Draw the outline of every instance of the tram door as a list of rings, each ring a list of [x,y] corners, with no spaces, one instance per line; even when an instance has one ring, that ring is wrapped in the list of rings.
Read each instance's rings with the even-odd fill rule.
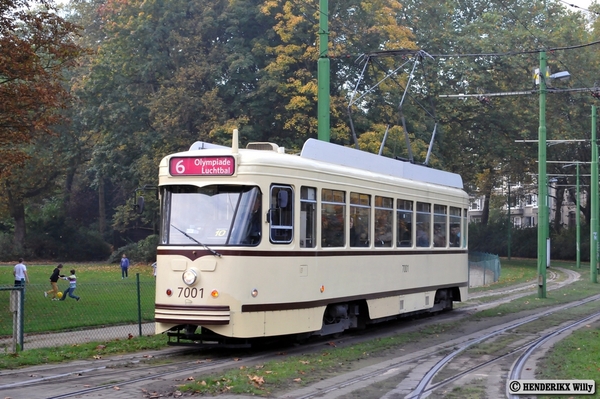
[[[299,230],[300,238],[300,247],[305,248],[314,248],[316,244],[316,188],[301,186],[300,211],[300,226]]]

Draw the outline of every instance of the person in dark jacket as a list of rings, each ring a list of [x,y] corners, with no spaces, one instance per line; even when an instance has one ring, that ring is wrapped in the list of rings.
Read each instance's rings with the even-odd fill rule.
[[[64,278],[65,276],[60,274],[61,270],[63,266],[64,265],[60,264],[53,270],[53,272],[50,277],[50,283],[52,287],[52,289],[45,292],[44,291],[44,296],[48,298],[48,295],[52,295],[52,300],[59,300],[58,296],[57,295],[59,291],[57,282],[59,278]]]

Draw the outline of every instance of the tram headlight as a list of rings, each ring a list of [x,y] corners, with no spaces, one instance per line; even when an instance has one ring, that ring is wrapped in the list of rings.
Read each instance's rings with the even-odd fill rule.
[[[189,286],[193,285],[196,282],[197,278],[197,273],[195,270],[191,269],[185,271],[182,276],[182,279],[185,284]]]

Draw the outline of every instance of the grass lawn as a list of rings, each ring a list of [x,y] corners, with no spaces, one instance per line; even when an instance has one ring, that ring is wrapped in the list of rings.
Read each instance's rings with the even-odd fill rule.
[[[79,302],[72,298],[67,298],[63,301],[53,301],[43,293],[51,289],[49,277],[57,264],[28,264],[27,267],[30,283],[26,284],[24,310],[24,333],[49,332],[89,327],[138,322],[138,286],[137,282],[139,273],[139,293],[142,321],[153,321],[154,315],[155,281],[150,266],[138,265],[129,268],[129,278],[122,280],[120,266],[112,264],[64,264],[61,274],[68,275],[71,269],[76,269],[77,287],[74,294],[82,298]],[[10,290],[0,290],[0,302],[7,305],[0,308],[0,336],[12,336],[12,321],[13,315],[9,310]],[[13,265],[1,265],[0,270],[0,289],[14,286]],[[68,286],[68,281],[58,280],[59,290],[64,291]]]
[[[549,380],[554,379],[577,380],[596,380],[596,391],[594,395],[586,395],[585,398],[600,398],[600,394],[598,384],[599,380],[600,366],[598,362],[598,353],[600,353],[600,331],[597,324],[594,326],[588,325],[574,332],[567,338],[558,342],[552,349],[544,359],[544,367],[538,370],[537,378]],[[540,398],[572,398],[573,396],[563,396],[554,395],[550,396],[537,396]]]

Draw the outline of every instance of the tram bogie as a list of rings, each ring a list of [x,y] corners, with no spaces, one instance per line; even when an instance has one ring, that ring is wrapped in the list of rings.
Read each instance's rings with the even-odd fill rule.
[[[342,332],[349,329],[355,329],[359,325],[358,320],[360,316],[358,304],[333,304],[326,307],[323,319],[323,327],[314,335],[330,335]]]

